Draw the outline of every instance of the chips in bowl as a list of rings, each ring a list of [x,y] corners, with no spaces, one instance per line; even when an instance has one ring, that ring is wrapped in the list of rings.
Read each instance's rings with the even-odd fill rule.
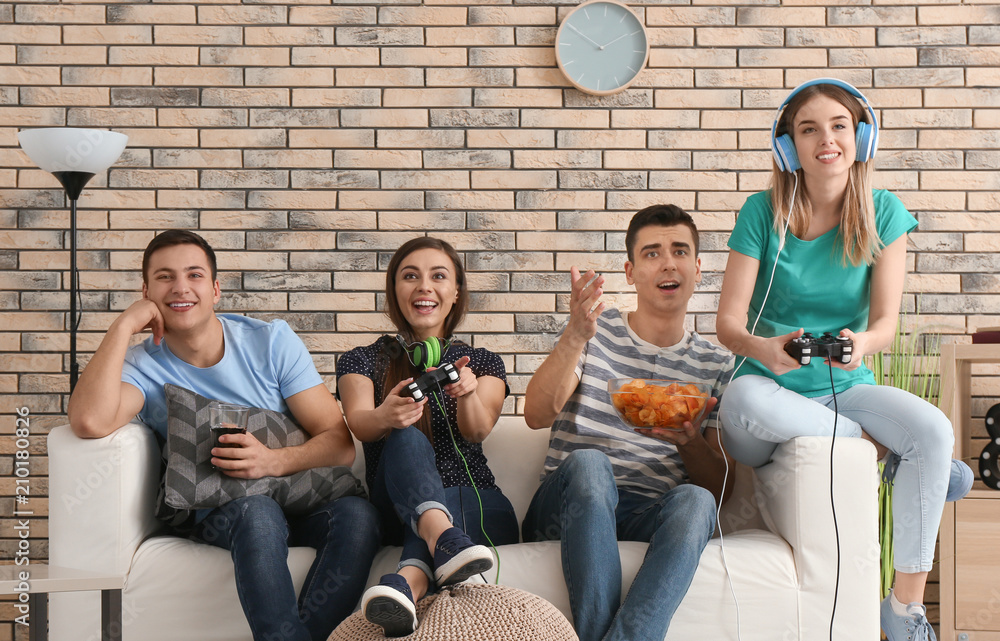
[[[685,422],[697,423],[704,412],[708,400],[711,396],[711,385],[663,379],[641,379],[617,378],[608,381],[608,388],[612,403],[622,421],[634,428],[652,428],[681,429]]]

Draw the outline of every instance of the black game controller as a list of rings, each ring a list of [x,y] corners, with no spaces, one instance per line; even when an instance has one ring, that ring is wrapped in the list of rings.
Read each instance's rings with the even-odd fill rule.
[[[438,368],[427,371],[417,379],[412,382],[403,388],[400,395],[407,396],[411,396],[414,400],[419,402],[425,398],[428,393],[436,390],[440,383],[449,384],[459,381],[460,375],[452,363],[445,363]]]
[[[835,336],[830,332],[825,332],[821,337],[817,338],[810,333],[804,333],[801,337],[791,340],[784,347],[785,351],[804,366],[810,363],[812,357],[824,357],[846,364],[851,361],[853,349],[853,341],[847,337]]]

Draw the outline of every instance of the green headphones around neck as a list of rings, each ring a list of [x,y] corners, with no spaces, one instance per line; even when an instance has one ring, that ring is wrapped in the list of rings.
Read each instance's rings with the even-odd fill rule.
[[[435,336],[431,336],[423,341],[412,344],[408,344],[402,336],[397,334],[396,339],[407,354],[411,363],[416,367],[423,370],[439,366],[442,358],[450,346],[450,340],[442,340]]]

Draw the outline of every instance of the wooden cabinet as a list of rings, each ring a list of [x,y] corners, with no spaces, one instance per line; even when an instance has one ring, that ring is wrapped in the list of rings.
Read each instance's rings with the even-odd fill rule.
[[[970,494],[959,502],[946,504],[940,532],[940,583],[941,641],[1000,641],[1000,491],[991,490],[977,480]],[[978,476],[978,456],[985,443],[985,429],[980,416],[978,426],[972,420],[972,365],[978,363],[1000,363],[1000,344],[942,345],[941,364],[941,408],[953,423],[955,431],[955,457],[969,462]],[[1000,401],[1000,387],[988,393]]]

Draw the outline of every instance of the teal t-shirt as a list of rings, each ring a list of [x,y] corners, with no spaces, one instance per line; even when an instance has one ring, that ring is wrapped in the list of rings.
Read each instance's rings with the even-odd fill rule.
[[[829,331],[836,335],[844,328],[857,332],[866,330],[870,305],[871,266],[844,264],[842,258],[842,243],[839,226],[811,241],[800,240],[789,232],[779,258],[770,292],[754,334],[763,337],[779,336],[803,328],[817,337]],[[770,192],[765,190],[749,197],[740,212],[728,244],[731,249],[761,261],[748,312],[749,331],[761,308],[778,252],[780,237],[774,226]],[[786,388],[808,397],[831,394],[830,371],[823,359],[815,359],[809,364],[780,376],[775,375],[758,361],[747,357],[736,376],[755,374],[771,378]],[[916,228],[917,222],[897,197],[886,190],[873,190],[877,234],[885,246]],[[834,388],[838,393],[860,383],[875,384],[874,375],[863,365],[851,372],[833,368]]]

